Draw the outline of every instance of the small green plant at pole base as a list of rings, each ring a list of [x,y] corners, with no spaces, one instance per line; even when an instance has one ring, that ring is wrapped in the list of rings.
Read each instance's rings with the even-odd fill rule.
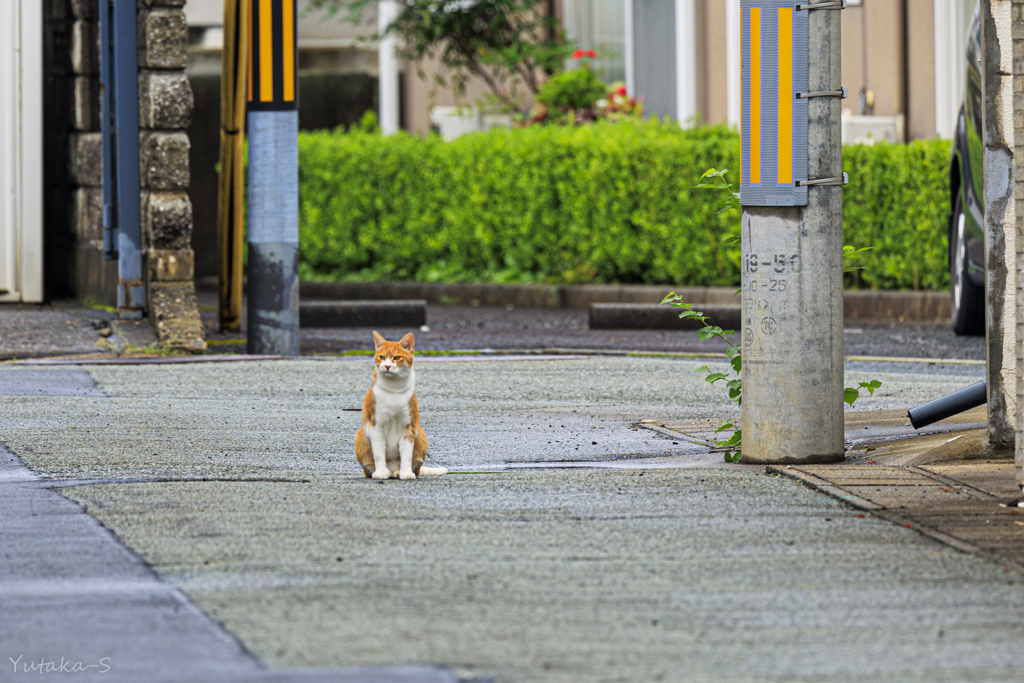
[[[705,379],[710,385],[720,381],[725,382],[731,399],[740,405],[742,397],[742,347],[732,343],[727,336],[735,334],[735,330],[726,330],[710,324],[709,317],[694,309],[677,294],[670,292],[661,303],[685,309],[678,317],[697,320],[705,326],[697,331],[699,340],[720,339],[726,343],[725,355],[735,376],[720,372],[713,371],[706,365],[695,371],[706,373]],[[726,176],[728,169],[718,170],[711,167],[700,178],[695,188],[728,192],[722,200],[718,214],[733,209],[741,210],[738,192],[734,191]],[[726,449],[724,456],[726,462],[740,463],[742,446],[742,429],[735,426],[731,418],[719,423],[716,434],[732,429],[733,433],[725,440],[715,442],[716,446]],[[866,390],[871,396],[882,384],[878,379],[859,383],[857,387],[844,389],[844,402],[852,407],[860,395],[860,390]],[[863,267],[848,264],[851,260],[870,249],[843,246],[843,272],[850,272]],[[728,238],[734,241],[739,238],[738,234]]]
[[[699,320],[705,326],[697,332],[699,340],[720,339],[726,343],[725,354],[736,377],[731,377],[726,373],[714,372],[706,365],[695,371],[706,373],[705,381],[712,385],[719,381],[725,381],[731,399],[740,405],[742,397],[742,382],[740,374],[742,369],[741,348],[730,341],[728,335],[735,334],[734,330],[724,330],[720,327],[709,324],[709,318],[701,312],[695,310],[678,295],[672,292],[661,302],[685,309],[679,318]],[[716,442],[716,446],[726,449],[724,457],[727,462],[740,462],[742,430],[734,425],[730,419],[719,424],[715,434],[731,429],[736,429],[728,439]]]

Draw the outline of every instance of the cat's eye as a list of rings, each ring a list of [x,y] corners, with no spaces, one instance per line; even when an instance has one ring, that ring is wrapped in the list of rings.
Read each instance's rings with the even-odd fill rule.
[[[386,356],[382,355],[377,358],[382,361],[386,359]]]
[[[402,363],[404,359],[400,357],[396,357],[394,360],[395,363],[398,364]]]

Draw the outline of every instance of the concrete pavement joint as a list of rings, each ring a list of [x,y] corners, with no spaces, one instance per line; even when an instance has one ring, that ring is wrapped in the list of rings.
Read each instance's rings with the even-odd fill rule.
[[[312,481],[308,479],[297,479],[278,477],[263,478],[241,477],[237,478],[225,477],[220,478],[210,477],[198,477],[196,478],[128,478],[120,479],[46,480],[40,482],[46,488],[52,489],[69,488],[85,486],[117,484],[178,483],[207,482],[247,483],[298,483],[307,484]]]
[[[995,503],[1002,502],[1001,498],[981,489],[929,470],[925,467],[917,466],[909,466],[908,470],[929,478],[947,486],[957,489],[969,495],[980,496],[989,499]]]
[[[850,505],[855,508],[873,512],[881,510],[881,506],[843,490],[814,475],[793,469],[789,466],[780,466],[768,465],[765,470],[767,474],[778,474],[799,481],[812,488]]]
[[[0,643],[12,662],[40,662],[55,661],[55,653],[71,662],[98,662],[107,669],[87,670],[75,680],[133,682],[141,680],[170,683],[185,680],[200,682],[242,681],[332,683],[456,683],[458,677],[447,669],[429,665],[298,670],[270,670],[244,643],[176,587],[162,580],[150,565],[105,524],[86,512],[84,505],[58,494],[50,483],[25,465],[19,456],[0,445],[0,479],[11,484],[0,498],[0,515],[4,520],[4,555],[0,557],[0,593],[4,618],[0,620]],[[277,483],[294,480],[277,478],[258,480]],[[80,486],[86,482],[60,482]]]
[[[994,552],[982,548],[972,543],[965,541],[858,496],[815,475],[795,469],[794,466],[766,466],[766,473],[784,476],[801,482],[811,488],[838,500],[854,508],[869,512],[874,516],[911,530],[944,544],[964,553],[977,555],[1020,574],[1024,575],[1024,563],[1020,563]],[[956,484],[916,467],[905,468],[931,478],[938,483],[948,484],[962,490],[975,488]],[[986,497],[995,498],[986,492],[981,491]]]

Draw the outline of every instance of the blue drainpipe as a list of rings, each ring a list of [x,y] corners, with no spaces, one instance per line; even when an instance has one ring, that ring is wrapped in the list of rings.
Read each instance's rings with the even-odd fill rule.
[[[101,124],[103,167],[103,218],[105,259],[118,260],[117,308],[121,319],[140,319],[145,313],[145,293],[141,241],[138,108],[138,77],[136,31],[136,0],[100,0],[100,20],[101,48],[100,52]]]

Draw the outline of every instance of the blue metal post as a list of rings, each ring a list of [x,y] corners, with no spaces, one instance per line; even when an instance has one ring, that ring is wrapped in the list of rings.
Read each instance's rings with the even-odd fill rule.
[[[118,256],[117,233],[114,175],[115,161],[115,148],[112,137],[112,112],[113,70],[112,65],[113,57],[111,35],[113,16],[113,7],[112,0],[100,0],[99,5],[100,33],[100,74],[103,204],[103,236],[105,260],[116,260]]]
[[[296,0],[262,0],[257,7],[250,5],[250,43],[252,56],[249,66],[250,90],[247,97],[249,148],[248,191],[248,288],[247,351],[252,354],[277,354],[294,357],[299,354],[298,203],[298,131],[296,51]]]
[[[122,319],[137,319],[143,316],[145,308],[145,293],[141,245],[139,157],[137,36],[136,0],[113,0],[113,22],[111,26],[111,35],[113,46],[113,76],[112,109],[114,116],[114,130],[113,139],[116,145],[116,160],[113,171],[116,186],[119,266],[117,301],[118,312]]]

